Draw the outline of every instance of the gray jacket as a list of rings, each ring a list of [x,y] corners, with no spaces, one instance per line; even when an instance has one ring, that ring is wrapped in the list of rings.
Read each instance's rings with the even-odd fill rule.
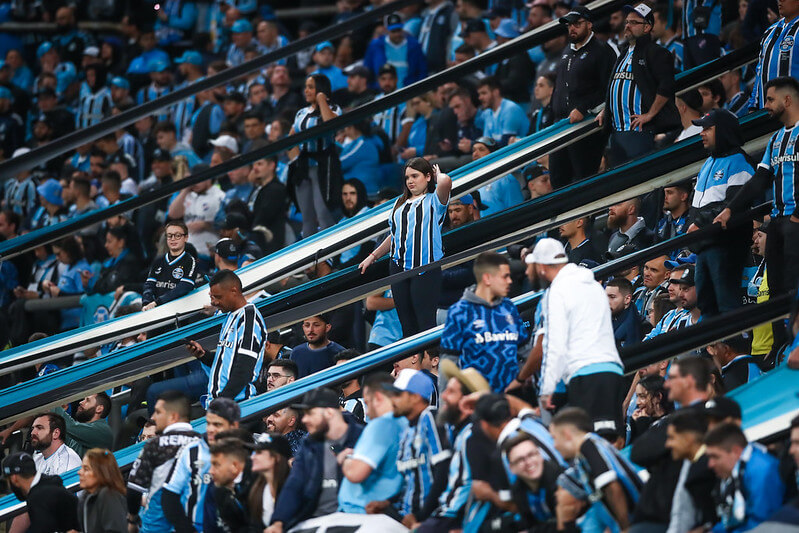
[[[80,494],[78,504],[78,519],[83,533],[127,533],[127,508],[126,499],[124,495],[104,487],[92,495],[85,491]]]

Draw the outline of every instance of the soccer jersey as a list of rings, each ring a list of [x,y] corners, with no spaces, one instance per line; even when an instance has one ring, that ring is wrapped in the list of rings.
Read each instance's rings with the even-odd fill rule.
[[[435,466],[441,462],[449,459],[451,455],[444,429],[436,425],[434,412],[428,407],[421,414],[418,419],[404,430],[399,442],[399,454],[397,460],[397,469],[404,479],[404,491],[399,500],[400,512],[403,516],[412,513],[418,516],[419,512],[424,506],[433,484],[433,471]]]
[[[506,144],[510,136],[522,137],[526,136],[529,130],[529,120],[524,112],[519,105],[512,101],[507,99],[502,99],[500,104],[497,110],[490,109],[485,109],[480,113],[483,124],[483,135],[491,137],[500,144]]]
[[[684,51],[684,46],[681,40],[676,35],[667,42],[663,43],[658,43],[674,55],[675,71],[680,73],[683,69]]]
[[[322,123],[321,113],[312,106],[308,106],[299,110],[295,116],[293,127],[295,134],[312,128]],[[313,153],[317,153],[329,148],[334,141],[332,135],[325,135],[315,139],[304,142],[298,146],[302,152]],[[338,105],[330,104],[331,111],[338,117],[342,112]],[[313,159],[309,159],[308,164],[314,166],[318,163]]]
[[[509,174],[489,184],[478,189],[481,201],[485,208],[480,214],[481,218],[500,212],[523,202],[524,198],[519,182],[513,174]]]
[[[635,82],[632,67],[634,46],[630,46],[624,58],[617,66],[611,77],[610,94],[610,113],[615,131],[632,131],[632,116],[642,114],[642,100],[641,93]]]
[[[402,476],[397,469],[397,456],[399,449],[400,438],[408,426],[407,419],[395,417],[392,411],[369,422],[362,432],[352,453],[353,459],[361,461],[370,466],[372,470],[368,477],[360,483],[354,483],[343,477],[339,493],[339,512],[365,514],[367,504],[372,501],[392,499],[402,488]]]
[[[764,34],[762,38],[753,89],[747,107],[754,108],[761,108],[765,100],[765,85],[769,80],[782,76],[799,76],[799,54],[794,55],[795,44],[799,27],[799,15],[790,20],[782,18],[770,27]]]
[[[751,355],[739,355],[720,369],[726,392],[728,392],[757,378],[763,373],[755,360]]]
[[[37,196],[36,185],[32,178],[28,177],[21,181],[15,179],[6,181],[5,200],[5,207],[20,215],[23,219],[32,214],[36,207],[36,202]]]
[[[721,31],[722,14],[721,3],[717,0],[687,0],[683,2],[682,17],[682,35],[687,38],[703,34],[715,35],[718,36]],[[698,28],[695,24],[695,19],[698,8],[708,10],[710,14],[707,16],[708,24],[707,28]]]
[[[396,143],[402,128],[402,124],[405,111],[405,102],[377,113],[374,116],[374,124],[385,132],[392,144]],[[386,94],[380,94],[376,99],[382,98]]]
[[[89,127],[101,121],[109,115],[113,104],[110,89],[103,87],[94,93],[85,81],[81,86],[77,109],[75,116],[76,128],[80,129]]]
[[[650,333],[645,336],[644,340],[648,340],[656,336],[670,331],[676,328],[682,322],[683,322],[686,316],[690,317],[690,311],[680,308],[670,310],[666,313],[650,332]]]
[[[459,367],[464,368],[474,368],[480,372],[489,383],[493,392],[501,393],[515,378],[519,371],[518,356],[518,347],[529,339],[529,334],[514,304],[508,298],[489,303],[476,296],[473,288],[465,290],[464,297],[450,307],[444,329],[441,336],[441,348],[444,352],[459,356]]]
[[[201,505],[204,500],[208,486],[212,481],[210,474],[210,454],[209,447],[205,440],[199,439],[188,444],[181,449],[174,461],[174,465],[167,478],[163,488],[180,496],[186,515],[192,522],[196,531],[203,531],[203,510]]]
[[[799,153],[796,148],[796,143],[799,136],[799,128],[794,126],[789,129],[784,127],[774,134],[767,145],[760,166],[771,170],[774,176],[773,185],[773,204],[772,217],[793,215],[797,205],[797,193],[799,189],[799,169],[796,164],[799,160]]]
[[[79,455],[65,444],[62,444],[56,451],[46,458],[40,451],[33,454],[33,459],[38,473],[48,475],[60,475],[81,467],[81,459]]]
[[[437,261],[444,256],[441,235],[441,229],[447,210],[447,203],[441,203],[436,192],[430,192],[408,200],[393,210],[390,220],[391,247],[390,256],[396,264],[406,270],[410,270]]]
[[[172,91],[172,87],[168,85],[166,86],[159,86],[152,82],[151,84],[139,90],[136,97],[136,103],[140,105],[142,104],[161,97]],[[170,119],[171,107],[160,109],[155,115],[157,122],[163,121],[167,121]]]
[[[143,533],[170,531],[171,527],[164,515],[161,503],[161,491],[173,466],[176,457],[181,448],[200,439],[200,435],[193,430],[190,424],[180,422],[168,426],[161,435],[147,441],[139,455],[133,464],[128,480],[128,488],[145,495],[145,509],[141,516],[142,524],[140,530]]]
[[[439,498],[439,506],[434,513],[435,516],[454,518],[458,518],[463,515],[466,504],[469,499],[472,482],[472,470],[466,454],[467,444],[473,435],[473,428],[472,423],[467,423],[455,437],[453,445],[453,453],[449,468],[448,484],[445,490]]]
[[[175,258],[168,253],[156,260],[151,267],[143,288],[142,302],[144,306],[151,302],[155,302],[159,305],[166,303],[186,294],[195,287],[194,279],[196,274],[196,261],[192,255],[185,251]]]
[[[235,395],[234,399],[240,401],[256,395],[255,384],[258,379],[263,361],[267,330],[263,318],[258,310],[252,303],[248,303],[239,309],[229,313],[221,329],[216,353],[210,371],[208,390],[208,401],[219,396],[227,384],[232,370],[243,358],[252,358],[256,360],[251,378],[246,386]]]

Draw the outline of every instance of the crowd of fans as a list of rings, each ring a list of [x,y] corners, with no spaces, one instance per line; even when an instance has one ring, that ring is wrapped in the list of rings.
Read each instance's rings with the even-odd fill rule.
[[[797,288],[799,233],[795,144],[799,119],[799,83],[792,53],[799,20],[799,0],[770,5],[693,0],[635,4],[601,19],[579,2],[536,0],[529,2],[425,0],[378,21],[160,110],[151,116],[3,181],[0,233],[5,241],[108,206],[198,173],[325,122],[556,20],[565,33],[345,128],[258,160],[0,264],[0,341],[5,349],[126,314],[149,311],[205,285],[213,311],[225,317],[216,346],[184,339],[195,361],[12,423],[0,432],[1,443],[15,450],[1,464],[8,489],[28,505],[9,531],[284,531],[337,524],[389,531],[740,531],[798,525],[799,418],[791,422],[790,443],[750,443],[741,427],[742,408],[726,394],[780,365],[799,366],[796,320],[780,320],[625,376],[620,350]],[[4,161],[278,48],[319,28],[280,20],[267,2],[168,0],[154,6],[86,0],[75,2],[12,2],[0,7],[0,20],[56,22],[53,35],[0,35],[0,159]],[[697,176],[610,206],[607,212],[571,220],[544,234],[442,271],[443,234],[698,134],[708,155]],[[256,292],[247,294],[234,270],[387,202],[393,204],[387,233]],[[364,271],[388,253],[392,288],[281,331],[273,330],[254,304],[269,295],[350,267]],[[238,403],[443,324],[440,344],[368,374],[307,393],[300,402],[244,420]],[[562,120],[575,123],[594,116],[600,129],[454,201],[450,172]],[[757,41],[761,43],[758,60],[676,95],[675,75]],[[160,328],[0,377],[4,388],[132,345],[165,331]],[[590,268],[715,224],[725,229],[596,280]],[[763,108],[779,126],[759,163],[746,150],[740,117]],[[520,315],[509,296],[544,289],[533,317]],[[146,440],[130,472],[121,473],[112,451]],[[333,24],[384,3],[341,0]],[[77,21],[121,21],[120,34],[85,31]],[[59,476],[78,467],[81,491],[77,497],[65,489]],[[54,311],[27,302],[76,296],[74,304]],[[771,202],[769,217],[742,221],[749,206]],[[205,415],[205,435],[188,422]]]

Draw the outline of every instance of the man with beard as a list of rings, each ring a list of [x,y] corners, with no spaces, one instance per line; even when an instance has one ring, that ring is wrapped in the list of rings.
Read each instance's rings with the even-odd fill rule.
[[[682,305],[679,280],[682,277],[685,263],[671,262],[667,265],[673,269],[669,274],[669,281],[667,285],[668,297],[670,303],[674,304],[677,307],[667,312],[644,339],[644,341],[672,330],[679,324],[681,320],[688,312]]]
[[[299,379],[334,365],[334,356],[345,349],[344,347],[330,340],[329,335],[332,328],[329,317],[325,314],[321,314],[305,319],[302,324],[303,332],[307,342],[292,348],[291,360],[298,364],[298,379]]]
[[[309,437],[303,441],[295,457],[291,471],[276,501],[271,524],[265,531],[269,533],[283,533],[304,520],[334,513],[338,508],[338,497],[339,481],[342,477],[341,464],[356,445],[363,429],[354,419],[345,419],[339,405],[339,395],[329,388],[318,388],[305,394],[300,404],[291,405],[293,409],[304,411],[302,421],[309,432]]]
[[[556,70],[556,80],[552,97],[552,108],[555,120],[568,118],[570,123],[580,122],[593,109],[602,103],[603,95],[608,84],[615,57],[611,47],[594,36],[591,12],[585,6],[578,6],[560,19],[560,23],[567,27],[570,46],[564,50],[561,60]],[[555,188],[559,188],[572,182],[583,179],[595,173],[598,169],[605,144],[603,134],[598,132],[550,155],[549,162],[552,181]]]
[[[442,493],[438,506],[428,519],[417,528],[417,532],[426,533],[459,529],[463,521],[465,506],[470,495],[472,483],[472,462],[467,454],[475,452],[474,442],[480,431],[474,429],[471,420],[473,410],[468,406],[460,407],[461,399],[474,392],[488,392],[490,388],[488,383],[476,369],[468,368],[462,371],[452,361],[444,360],[441,366],[441,371],[446,380],[446,387],[441,394],[441,405],[437,417],[438,424],[446,427],[453,446],[446,490]]]
[[[66,425],[62,417],[52,413],[42,413],[35,417],[31,428],[30,437],[31,446],[35,451],[33,457],[37,472],[49,475],[59,475],[80,467],[81,463],[80,455],[66,445],[65,441],[67,434]]]
[[[73,418],[61,407],[55,407],[52,412],[62,417],[66,426],[65,443],[81,456],[89,449],[94,448],[112,449],[113,443],[113,433],[107,421],[111,406],[110,397],[104,392],[86,396],[78,405]]]
[[[640,199],[635,198],[613,205],[609,209],[607,223],[608,228],[617,230],[611,236],[608,242],[608,247],[606,255],[608,259],[615,259],[650,246],[654,240],[654,233],[647,227],[643,218],[639,216],[641,205]]]
[[[390,389],[394,382],[389,375],[380,373],[369,376],[365,382],[363,396],[369,421],[360,436],[354,449],[346,450],[340,463],[344,478],[339,493],[339,508],[340,512],[364,514],[374,512],[375,508],[387,508],[390,500],[396,496],[402,487],[402,476],[398,471],[397,460],[400,438],[407,427],[407,420],[402,417],[394,417],[392,398],[393,394]]]
[[[296,456],[299,451],[300,446],[307,433],[301,426],[301,416],[299,412],[291,407],[285,407],[274,412],[264,419],[267,432],[280,434],[288,440],[292,451],[292,456]]]

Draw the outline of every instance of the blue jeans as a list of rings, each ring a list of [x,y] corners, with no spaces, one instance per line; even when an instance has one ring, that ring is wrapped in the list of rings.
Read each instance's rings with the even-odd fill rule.
[[[608,160],[609,166],[617,166],[654,150],[654,134],[649,132],[631,131],[614,131],[610,137],[610,148],[608,154]]]
[[[746,258],[746,248],[744,242],[731,242],[718,245],[714,245],[698,253],[696,265],[696,277],[697,305],[704,317],[717,315],[737,308],[742,305],[742,277],[743,269]]]
[[[176,377],[151,384],[147,390],[146,397],[148,414],[152,416],[158,396],[165,391],[175,390],[180,391],[187,395],[192,403],[199,401],[201,396],[207,392],[208,382],[208,377],[200,365],[203,365],[198,361],[193,361],[175,369]]]

